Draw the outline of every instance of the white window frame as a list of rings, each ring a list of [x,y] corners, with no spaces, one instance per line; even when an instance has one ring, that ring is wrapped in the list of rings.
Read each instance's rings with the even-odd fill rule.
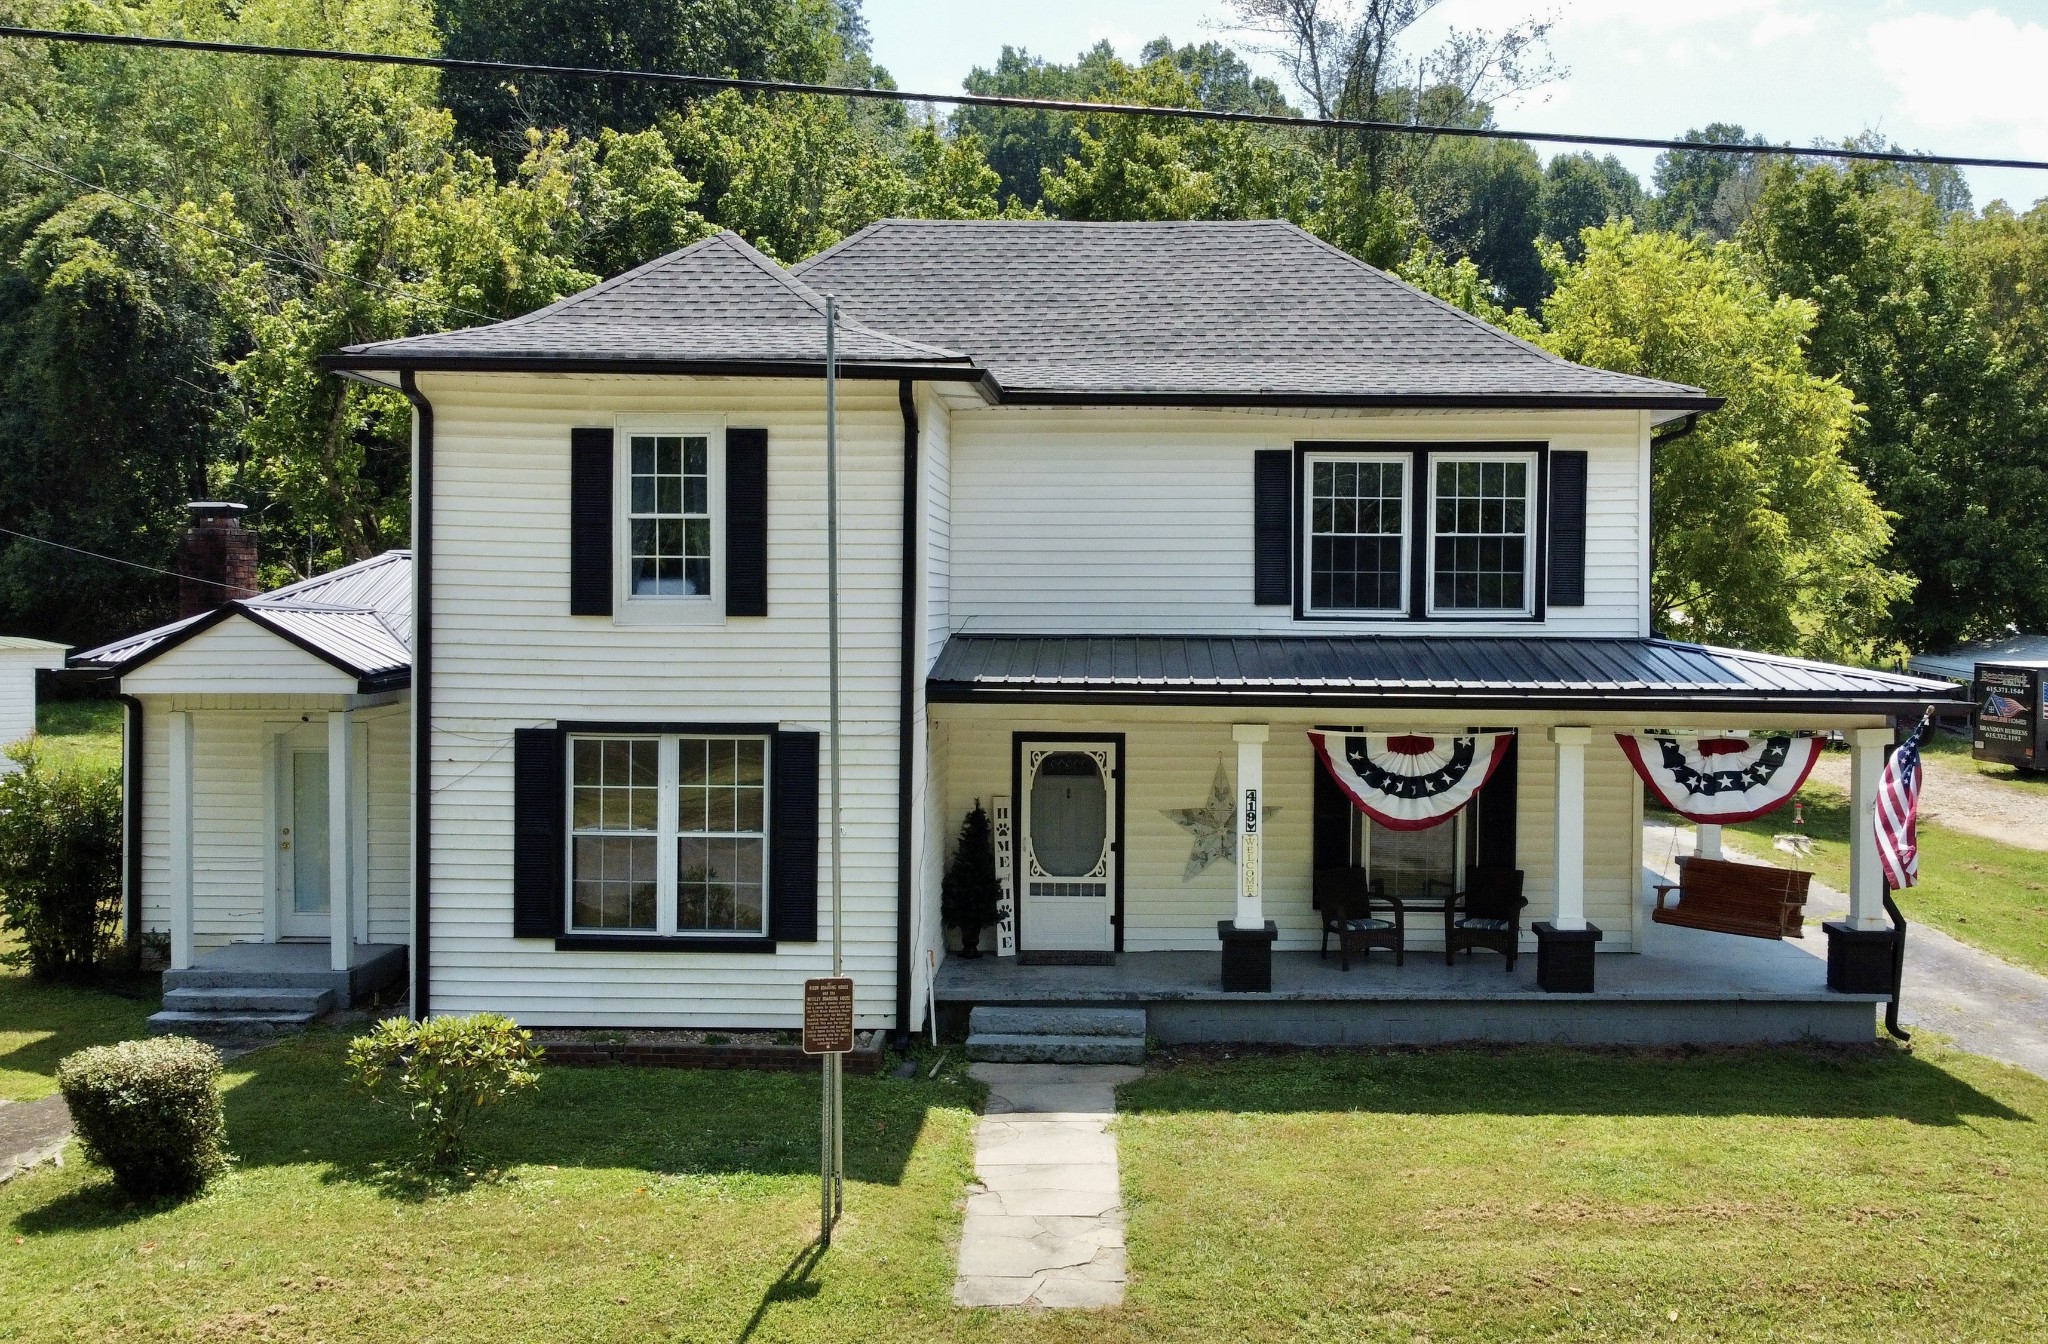
[[[1302,616],[1361,617],[1404,619],[1409,615],[1412,590],[1413,541],[1412,535],[1414,494],[1417,457],[1411,450],[1374,450],[1364,447],[1355,451],[1313,451],[1305,453],[1301,473],[1300,554],[1298,558]],[[1313,599],[1314,573],[1314,476],[1317,463],[1366,463],[1395,463],[1402,468],[1402,491],[1400,508],[1398,605],[1390,607],[1345,607],[1316,605]]]
[[[694,418],[684,419],[668,416],[620,416],[615,420],[613,552],[615,625],[682,625],[723,623],[725,610],[725,491],[726,427],[723,419]],[[710,525],[711,592],[697,595],[652,595],[632,592],[632,440],[651,436],[701,437],[707,439],[707,502]]]
[[[773,739],[766,733],[709,731],[660,733],[586,731],[565,735],[564,907],[562,929],[567,936],[633,939],[684,938],[751,940],[772,937],[773,858],[770,840],[773,812]],[[680,830],[680,743],[706,741],[760,741],[763,751],[762,827],[758,834],[762,852],[762,921],[760,929],[721,930],[679,927],[680,888],[677,851],[685,833]],[[656,921],[653,930],[586,927],[575,924],[575,748],[580,741],[655,741],[658,745],[658,791],[656,830]],[[689,832],[694,835],[755,837],[753,832]]]
[[[1439,824],[1454,827],[1453,843],[1454,853],[1452,880],[1454,891],[1464,891],[1465,871],[1467,866],[1468,842],[1467,828],[1470,809],[1467,805],[1458,809],[1448,821]],[[1372,818],[1353,807],[1352,846],[1356,865],[1370,876],[1371,870],[1371,842]]]
[[[1543,520],[1541,504],[1542,483],[1539,454],[1532,450],[1433,450],[1426,456],[1428,478],[1425,502],[1425,544],[1426,566],[1424,612],[1431,618],[1476,620],[1497,619],[1526,619],[1534,616],[1538,583],[1536,539]],[[1437,479],[1440,466],[1491,462],[1511,462],[1525,464],[1528,491],[1524,511],[1524,598],[1520,607],[1440,607],[1437,603]]]

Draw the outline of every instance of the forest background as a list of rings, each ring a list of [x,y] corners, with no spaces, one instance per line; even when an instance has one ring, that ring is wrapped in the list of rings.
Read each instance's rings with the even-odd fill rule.
[[[409,411],[402,399],[325,375],[316,360],[340,345],[511,317],[726,227],[789,264],[880,218],[1285,219],[1524,338],[1579,362],[1704,386],[1729,403],[1654,455],[1653,608],[1660,632],[1676,637],[1864,662],[2048,621],[2048,204],[1978,206],[1950,169],[1681,150],[1662,154],[1647,184],[1614,158],[1431,134],[1431,126],[1490,126],[1497,101],[1560,79],[1541,16],[1420,48],[1409,35],[1437,0],[1235,0],[1231,42],[1160,37],[1128,63],[1104,43],[1062,62],[1003,45],[965,81],[971,92],[1405,122],[1413,133],[1383,134],[775,95],[20,42],[0,42],[0,630],[88,644],[168,617],[176,581],[78,551],[169,569],[190,498],[245,501],[262,543],[266,586],[407,544]],[[886,88],[856,0],[539,0],[515,6],[484,0],[0,0],[4,23],[272,44],[720,74]],[[1740,126],[1716,123],[1683,132],[1683,141],[1765,144]],[[1259,52],[1284,80],[1256,76],[1239,52]],[[1885,147],[1851,126],[1833,147]]]

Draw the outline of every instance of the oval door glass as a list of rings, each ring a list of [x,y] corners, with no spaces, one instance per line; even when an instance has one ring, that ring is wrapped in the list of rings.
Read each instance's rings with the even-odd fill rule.
[[[1046,756],[1039,765],[1030,796],[1031,852],[1040,870],[1051,877],[1085,877],[1095,874],[1102,861],[1107,833],[1107,786],[1095,757],[1081,752],[1057,752]]]

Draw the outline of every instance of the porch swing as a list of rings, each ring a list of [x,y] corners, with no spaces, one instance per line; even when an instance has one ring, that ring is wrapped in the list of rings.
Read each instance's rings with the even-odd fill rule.
[[[1820,738],[1775,737],[1759,739],[1728,737],[1687,740],[1669,736],[1616,734],[1618,741],[1642,780],[1667,807],[1695,824],[1716,825],[1751,820],[1776,810],[1795,795],[1814,765],[1823,744]],[[1803,912],[1812,872],[1696,855],[1678,859],[1679,882],[1656,884],[1653,922],[1733,935],[1773,940],[1803,937]]]

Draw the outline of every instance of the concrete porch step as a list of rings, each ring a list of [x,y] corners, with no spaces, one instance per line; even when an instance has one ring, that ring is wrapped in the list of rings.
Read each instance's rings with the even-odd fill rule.
[[[149,1030],[156,1035],[174,1034],[203,1037],[280,1035],[304,1030],[312,1024],[315,1014],[310,1012],[196,1012],[165,1010],[152,1015],[147,1022]]]
[[[316,1016],[335,1007],[335,992],[330,988],[272,988],[238,985],[220,987],[171,989],[163,995],[163,1009],[194,1013],[309,1013]]]
[[[1008,1006],[985,1005],[972,1008],[969,1029],[971,1035],[1017,1035],[1135,1037],[1142,1042],[1148,1032],[1145,1009]]]
[[[1087,1064],[1142,1064],[1145,1053],[1144,1036],[1073,1035],[984,1033],[969,1036],[966,1047],[968,1059],[981,1062]]]

